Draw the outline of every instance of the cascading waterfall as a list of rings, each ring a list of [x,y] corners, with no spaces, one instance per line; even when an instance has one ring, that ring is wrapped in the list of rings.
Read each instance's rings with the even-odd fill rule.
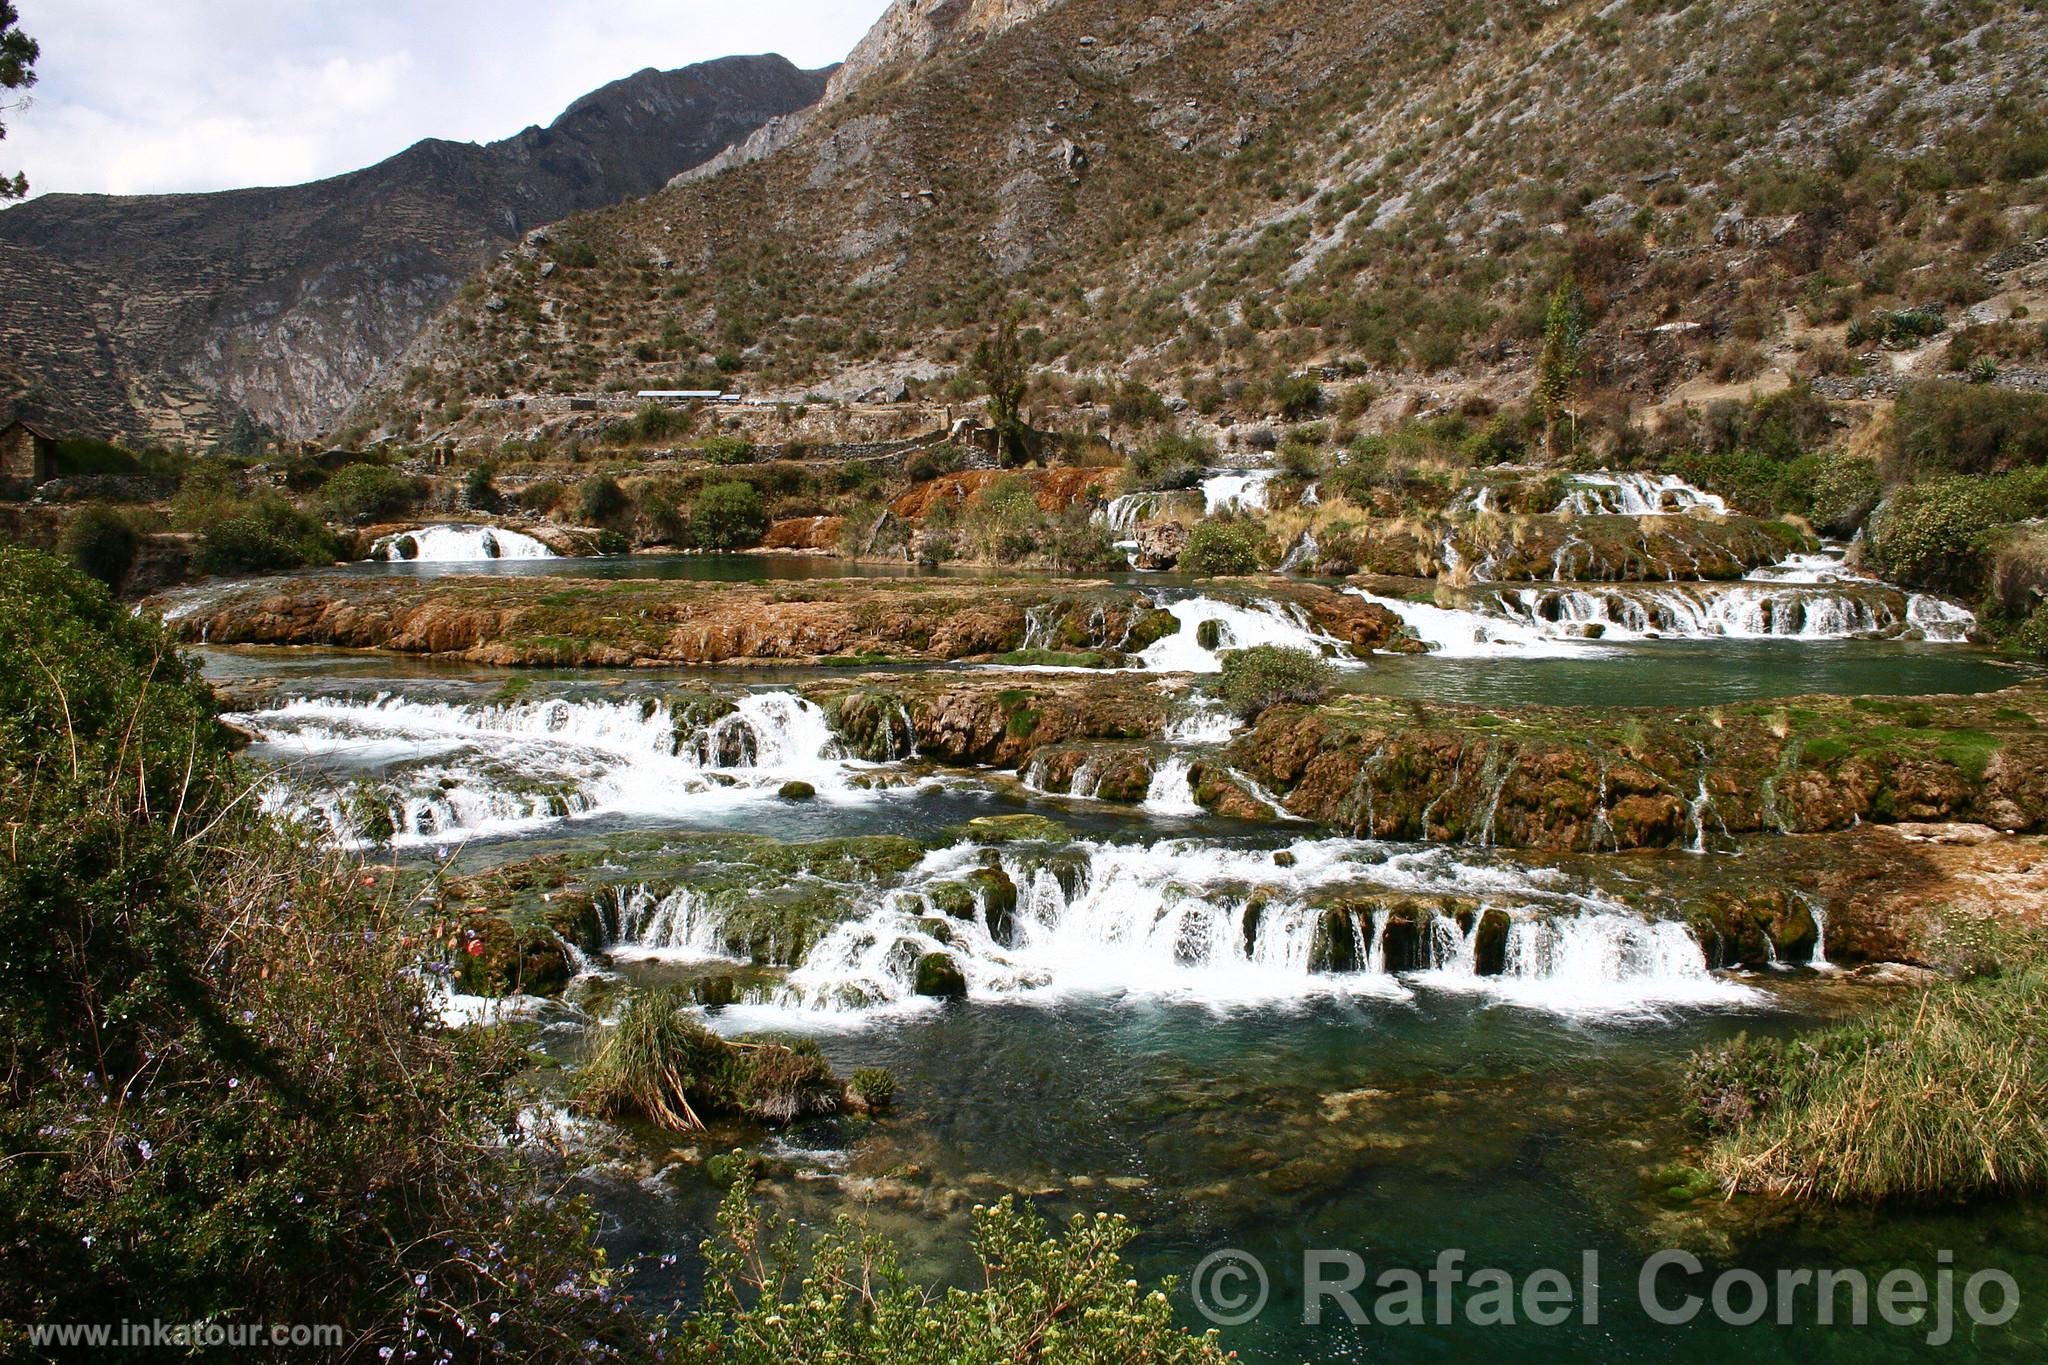
[[[601,922],[613,952],[625,951],[634,956],[683,961],[708,961],[728,958],[723,939],[725,917],[723,910],[706,897],[689,888],[680,887],[658,895],[643,886],[614,888],[612,904],[601,912]]]
[[[1555,510],[1555,514],[1596,515],[1657,515],[1677,512],[1727,514],[1727,504],[1721,496],[1700,489],[1675,475],[1653,475],[1645,473],[1601,471],[1574,476],[1573,485]]]
[[[1095,513],[1094,520],[1107,526],[1120,537],[1127,538],[1134,535],[1140,523],[1153,518],[1172,496],[1171,492],[1148,491],[1123,494],[1111,499]]]
[[[1258,645],[1282,645],[1321,653],[1334,653],[1339,664],[1350,660],[1340,641],[1311,625],[1304,611],[1294,604],[1265,601],[1241,606],[1201,595],[1168,603],[1164,606],[1180,623],[1180,630],[1162,638],[1136,656],[1146,670],[1158,672],[1212,673],[1221,671],[1221,652]],[[1201,625],[1206,622],[1216,622],[1218,643],[1210,648],[1201,644]]]
[[[1192,760],[1185,754],[1176,752],[1156,767],[1152,775],[1143,804],[1144,810],[1164,816],[1190,816],[1202,814],[1204,810],[1195,799],[1191,777]]]
[[[1264,511],[1268,504],[1268,486],[1276,476],[1275,470],[1254,470],[1250,471],[1224,471],[1212,473],[1202,480],[1200,487],[1204,501],[1204,516],[1213,516],[1229,511]]]
[[[558,557],[544,543],[526,534],[499,527],[458,524],[439,524],[382,536],[373,544],[371,559],[427,563],[476,562],[503,559],[542,559]]]
[[[1388,598],[1355,589],[1349,590],[1394,612],[1433,652],[1448,657],[1569,652],[1586,642],[1661,639],[1769,639],[1815,641],[1892,637],[1914,632],[1932,643],[1966,642],[1976,620],[1965,608],[1941,599],[1871,584],[1840,585],[1787,582],[1765,582],[1580,585],[1498,588],[1474,595],[1475,607],[1449,608]]]
[[[1304,564],[1313,565],[1320,547],[1312,531],[1305,529],[1287,553],[1276,571],[1283,574],[1291,574]]]
[[[784,781],[807,780],[827,799],[853,800],[865,795],[846,781],[850,768],[821,708],[790,692],[757,692],[738,698],[731,713],[681,732],[669,708],[658,700],[609,702],[557,699],[499,705],[422,701],[387,693],[365,700],[309,696],[235,718],[259,734],[262,754],[284,766],[264,798],[269,809],[312,819],[344,847],[387,842],[397,846],[520,833],[565,819],[603,814],[665,816],[771,797]]]
[[[950,954],[975,996],[1076,992],[1182,996],[1224,1006],[1334,992],[1400,997],[1410,981],[1469,991],[1550,1010],[1629,1011],[1672,1003],[1732,1005],[1755,998],[1747,988],[1709,971],[1702,949],[1684,923],[1649,921],[1620,903],[1574,888],[1555,871],[1470,861],[1447,849],[1400,850],[1354,839],[1303,839],[1276,853],[1186,839],[1130,844],[1084,841],[1052,856],[963,844],[929,853],[902,890],[884,893],[868,915],[836,926],[776,993],[777,1006],[806,1011],[858,1011],[912,1003],[917,962],[928,953]],[[1417,931],[1423,957],[1414,972],[1388,972],[1388,913],[1342,914],[1325,907],[1353,892],[1480,897],[1485,912],[1460,919],[1434,913]],[[1017,891],[1014,913],[992,923],[984,901],[973,920],[936,918],[924,889],[996,860]],[[1505,957],[1485,971],[1478,943],[1486,912],[1506,918]]]

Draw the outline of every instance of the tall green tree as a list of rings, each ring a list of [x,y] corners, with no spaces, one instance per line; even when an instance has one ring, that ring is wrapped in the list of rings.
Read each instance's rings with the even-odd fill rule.
[[[1568,415],[1570,400],[1579,378],[1585,337],[1584,298],[1569,273],[1561,277],[1553,290],[1547,313],[1543,343],[1538,359],[1533,403],[1543,423],[1545,448],[1548,457],[1555,461],[1567,453],[1568,443],[1563,419]]]
[[[1033,444],[1032,434],[1020,417],[1022,403],[1029,386],[1032,357],[1030,343],[1018,330],[1015,313],[1006,314],[993,330],[978,342],[968,364],[969,376],[986,392],[988,416],[996,434],[999,461],[1005,465],[1023,464],[1030,458]]]
[[[10,0],[0,0],[0,90],[24,89],[34,84],[36,77],[32,66],[39,56],[39,44],[18,29],[19,14]],[[11,177],[0,175],[0,201],[18,199],[26,196],[28,185],[24,174],[17,172]],[[0,140],[5,138],[5,124],[0,122]],[[0,104],[0,111],[14,106]]]

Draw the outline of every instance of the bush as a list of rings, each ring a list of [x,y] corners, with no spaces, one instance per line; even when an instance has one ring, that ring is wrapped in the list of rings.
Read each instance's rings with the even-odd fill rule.
[[[116,510],[100,502],[82,507],[65,525],[58,541],[58,553],[85,573],[112,588],[118,589],[132,566],[141,541],[130,521]]]
[[[297,509],[280,496],[268,495],[237,506],[234,514],[204,530],[195,566],[204,574],[222,574],[270,572],[335,562],[344,553],[340,541],[319,519]]]
[[[1271,706],[1285,702],[1312,704],[1321,700],[1335,683],[1334,671],[1327,661],[1308,650],[1272,645],[1262,645],[1223,653],[1217,691],[1225,706],[1245,721],[1253,720]]]
[[[514,496],[514,502],[522,510],[535,515],[544,516],[551,514],[567,490],[561,482],[551,479],[540,479],[525,485]]]
[[[965,464],[965,453],[957,446],[949,441],[934,447],[916,452],[905,464],[905,476],[913,482],[924,482],[959,470]]]
[[[322,500],[334,516],[344,521],[363,522],[394,518],[410,512],[420,493],[416,482],[399,471],[375,464],[358,463],[344,466],[331,477],[322,490]]]
[[[1999,498],[1996,485],[1965,476],[1899,488],[1877,512],[1870,525],[1870,552],[1875,567],[1886,578],[1905,585],[1954,592],[1970,593],[1983,578],[1987,533],[2012,515]]]
[[[719,434],[705,441],[698,448],[699,457],[714,465],[727,466],[748,463],[754,458],[754,448],[749,442],[737,437]]]
[[[1251,574],[1258,571],[1265,537],[1257,523],[1249,520],[1208,519],[1198,523],[1192,530],[1177,564],[1181,572],[1196,576],[1222,576]]]
[[[583,479],[577,488],[578,506],[581,520],[590,525],[605,525],[623,514],[630,505],[630,500],[615,478],[608,474],[594,474]]]
[[[1820,459],[1808,485],[1810,518],[1823,533],[1838,537],[1847,537],[1863,524],[1878,504],[1882,495],[1882,481],[1875,462],[1843,454],[1831,454]]]
[[[501,509],[502,500],[494,484],[495,467],[489,461],[473,467],[465,477],[463,488],[463,499],[465,506],[472,510],[484,512],[495,512]]]
[[[1205,439],[1192,437],[1176,432],[1168,432],[1157,437],[1140,450],[1132,453],[1126,466],[1134,491],[1160,491],[1190,487],[1199,481],[1203,472],[1216,453],[1214,445]]]
[[[322,865],[256,814],[209,692],[157,624],[114,605],[103,588],[45,555],[0,548],[0,655],[44,665],[0,671],[0,818],[13,833],[0,864],[0,955],[15,977],[0,1003],[0,1235],[0,1336],[20,1342],[27,1322],[215,1321],[227,1310],[265,1321],[339,1324],[352,1351],[370,1360],[429,1341],[502,1342],[508,1358],[567,1353],[588,1339],[633,1350],[645,1324],[613,1317],[607,1276],[578,1207],[555,1199],[517,1155],[518,1111],[507,1090],[524,1050],[497,1030],[444,1030],[430,1004],[435,927],[405,896],[364,888],[358,864]]]
[[[1274,409],[1289,421],[1307,421],[1321,412],[1324,396],[1321,384],[1309,375],[1291,375],[1278,380],[1272,387],[1272,402]]]
[[[676,987],[656,987],[635,995],[586,1068],[577,1099],[580,1106],[604,1116],[637,1118],[668,1129],[703,1130],[705,1116],[741,1114],[776,1124],[839,1111],[846,1094],[813,1044],[734,1044],[718,1037],[695,1018],[688,993]]]
[[[2048,1088],[2048,1053],[2037,1028],[2048,1006],[2048,977],[2037,963],[2014,972],[1933,987],[1918,999],[1898,1002],[1873,1017],[1783,1043],[1744,1040],[1696,1058],[1688,1074],[1695,1112],[1721,1139],[1709,1153],[1706,1168],[1730,1187],[1784,1196],[1845,1202],[1938,1201],[2030,1194],[2048,1187],[2048,1127],[2040,1107]]]
[[[691,536],[699,547],[708,550],[729,550],[747,548],[758,544],[766,532],[769,522],[756,491],[747,483],[734,481],[712,485],[704,489],[698,498],[691,514]]]
[[[1894,407],[1885,475],[1894,482],[1949,473],[1983,474],[2048,463],[2048,395],[1984,386],[1938,381],[1911,385],[1902,390]]]
[[[1116,546],[1114,533],[1082,509],[1073,509],[1056,519],[1045,536],[1044,551],[1052,566],[1066,572],[1096,572],[1126,568],[1128,563],[1125,553]]]
[[[1109,415],[1112,421],[1122,425],[1134,427],[1167,420],[1171,414],[1164,400],[1155,390],[1135,380],[1124,380],[1109,405]]]

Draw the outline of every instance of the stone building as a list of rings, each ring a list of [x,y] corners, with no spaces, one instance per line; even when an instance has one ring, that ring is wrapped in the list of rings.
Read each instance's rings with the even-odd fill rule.
[[[55,440],[46,433],[25,421],[17,419],[0,428],[0,483],[34,486],[54,478]]]

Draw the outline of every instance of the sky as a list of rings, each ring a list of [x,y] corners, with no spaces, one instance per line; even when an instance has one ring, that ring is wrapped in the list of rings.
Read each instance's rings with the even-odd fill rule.
[[[299,183],[372,164],[427,136],[482,142],[510,136],[530,124],[547,124],[579,95],[645,67],[672,68],[727,55],[778,52],[807,69],[841,60],[886,7],[886,0],[607,0],[600,4],[534,0],[18,0],[22,30],[41,43],[35,87],[14,93],[1,117],[0,173],[27,172],[31,195],[56,191],[146,193]]]

